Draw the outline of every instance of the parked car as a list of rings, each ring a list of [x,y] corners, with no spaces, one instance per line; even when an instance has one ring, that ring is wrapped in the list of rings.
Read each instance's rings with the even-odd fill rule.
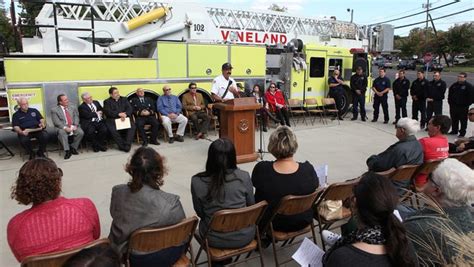
[[[385,58],[375,58],[377,59],[373,60],[373,65],[377,66],[378,67],[383,67],[386,60]]]
[[[435,62],[430,62],[425,65],[425,70],[427,66],[428,70],[429,71],[442,71],[443,69],[444,68],[442,64]]]
[[[464,55],[457,55],[459,56],[455,56],[453,60],[453,63],[456,64],[461,64],[468,61],[468,59],[466,59]]]
[[[416,68],[416,62],[412,60],[401,60],[397,66],[398,71],[399,70],[401,69],[408,70],[408,69],[415,70]]]
[[[383,67],[387,69],[387,68],[392,69],[393,67],[393,65],[392,61],[388,60],[386,60],[383,65]]]

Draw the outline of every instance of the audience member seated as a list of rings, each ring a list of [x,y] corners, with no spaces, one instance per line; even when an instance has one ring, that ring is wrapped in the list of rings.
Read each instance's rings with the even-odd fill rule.
[[[183,115],[181,114],[182,110],[181,103],[177,96],[171,94],[171,90],[170,86],[166,85],[163,88],[163,95],[157,99],[157,110],[160,112],[163,126],[164,127],[169,138],[169,143],[173,143],[175,140],[179,142],[184,142],[183,138],[188,119]],[[178,126],[176,138],[174,138],[172,130],[172,123],[178,123]]]
[[[421,145],[415,137],[416,132],[420,130],[420,127],[418,121],[407,118],[401,118],[395,125],[396,130],[396,134],[395,134],[399,141],[392,145],[383,152],[377,155],[370,156],[366,161],[369,171],[380,172],[388,170],[392,168],[397,168],[403,165],[421,165],[423,162],[423,150]],[[409,181],[405,182],[398,182],[394,181],[394,184],[399,188],[405,188],[409,186]],[[399,193],[403,193],[401,189]]]
[[[160,144],[157,140],[158,133],[159,127],[159,122],[156,116],[156,109],[152,99],[145,96],[144,88],[137,88],[136,93],[137,97],[132,99],[131,102],[136,121],[135,121],[140,137],[142,141],[142,146],[146,146],[150,143],[156,145]],[[151,125],[151,131],[150,140],[149,142],[144,128],[145,124]]]
[[[97,246],[95,247],[89,248],[81,250],[81,251],[67,260],[61,267],[121,267],[120,257],[108,246],[106,247],[101,247]]]
[[[250,96],[255,98],[256,102],[261,106],[260,108],[256,110],[257,119],[259,119],[259,123],[260,123],[262,127],[261,127],[264,132],[267,132],[268,119],[268,115],[266,110],[266,101],[262,91],[260,90],[260,86],[256,83],[253,88],[253,90]]]
[[[36,158],[25,163],[20,169],[16,183],[13,187],[11,196],[21,204],[26,205],[32,204],[32,207],[14,216],[9,222],[7,228],[7,237],[8,243],[16,259],[20,262],[28,256],[61,251],[81,246],[99,238],[100,234],[100,225],[97,210],[91,200],[83,198],[68,199],[60,196],[63,172],[50,158]]]
[[[229,139],[221,138],[212,142],[209,148],[205,171],[199,173],[192,177],[191,184],[191,190],[194,209],[196,213],[200,218],[199,228],[199,232],[202,237],[207,233],[210,220],[214,213],[223,209],[234,209],[246,207],[254,204],[253,189],[249,174],[245,171],[238,169],[236,163],[236,154],[234,145]],[[209,246],[219,248],[238,248],[246,245],[254,239],[255,233],[254,227],[250,227],[242,230],[227,233],[211,232],[208,233]]]
[[[109,92],[110,97],[104,101],[104,112],[106,116],[106,125],[109,132],[121,151],[128,152],[131,150],[131,145],[133,141],[136,128],[134,123],[131,118],[132,112],[132,108],[127,98],[120,96],[119,90],[115,87],[111,87],[108,92]],[[121,130],[117,130],[116,125],[116,120],[119,119],[123,122],[128,118],[130,121],[130,128]],[[124,139],[119,131],[123,132],[127,135]]]
[[[455,159],[448,158],[441,163],[429,177],[423,193],[434,199],[443,209],[431,207],[424,208],[405,220],[405,225],[409,235],[415,246],[420,262],[427,266],[472,266],[474,259],[473,249],[474,245],[474,217],[472,210],[474,199],[474,171],[464,164]]]
[[[135,152],[126,166],[126,171],[131,175],[131,180],[126,184],[114,186],[112,190],[110,212],[113,219],[109,236],[112,246],[117,253],[121,255],[127,251],[129,238],[133,232],[142,228],[157,227],[172,225],[178,223],[186,217],[180,201],[179,196],[165,192],[159,188],[165,183],[163,179],[167,172],[164,162],[164,158],[152,148],[146,147],[140,147]],[[159,262],[161,266],[169,266],[179,259],[184,251],[184,246],[179,246],[148,254],[141,253],[138,251],[133,253],[131,257],[132,266],[157,266]]]
[[[45,157],[46,146],[48,141],[48,134],[44,127],[46,127],[45,120],[41,114],[38,110],[33,108],[29,108],[28,100],[22,97],[17,100],[19,108],[12,116],[12,122],[13,130],[17,133],[20,143],[29,155],[29,160],[33,159],[36,155],[39,157]],[[31,138],[36,138],[39,144],[39,148],[35,156],[35,154],[31,142]]]
[[[474,149],[474,133],[471,137],[467,138],[460,138],[456,139],[454,143],[449,143],[449,153],[461,153],[470,149]],[[468,112],[468,118],[470,122],[474,122],[474,108],[470,108]]]
[[[103,115],[103,109],[99,102],[94,100],[90,94],[86,92],[81,95],[83,102],[78,108],[80,120],[80,124],[83,129],[87,141],[91,143],[94,152],[105,151],[107,150],[106,143],[107,131],[107,127],[104,120]]]
[[[84,135],[83,131],[79,125],[79,116],[77,108],[69,103],[68,97],[63,94],[57,95],[57,100],[58,106],[51,110],[51,118],[54,126],[57,132],[58,138],[65,152],[64,159],[69,159],[73,155],[78,155],[77,150],[81,142]]]
[[[313,193],[319,185],[319,181],[314,168],[308,161],[301,163],[295,161],[293,157],[297,150],[298,146],[296,137],[289,127],[285,126],[279,126],[270,136],[268,150],[276,159],[276,161],[260,161],[254,168],[252,174],[252,182],[255,189],[255,201],[258,202],[265,200],[270,204],[266,210],[260,223],[260,229],[264,230],[268,223],[273,210],[279,203],[282,198],[287,195],[305,195]],[[313,221],[313,211],[311,209],[303,213],[290,216],[279,215],[273,219],[273,228],[278,231],[294,231],[301,230]]]
[[[435,160],[444,159],[449,156],[449,149],[448,140],[446,135],[451,127],[451,120],[448,116],[442,115],[436,115],[429,121],[427,126],[428,132],[429,137],[425,137],[420,139],[419,141],[422,145],[424,162],[431,160]],[[424,173],[420,173],[415,179],[415,185],[417,188],[421,188],[427,183],[427,179],[428,175]]]
[[[393,213],[399,201],[396,189],[392,184],[388,178],[376,174],[372,172],[368,172],[363,175],[358,185],[354,187],[354,198],[351,204],[356,213],[357,229],[348,235],[341,238],[328,250],[324,256],[323,261],[324,266],[330,267],[335,266],[348,266],[353,267],[362,266],[366,267],[371,266],[416,266],[418,265],[413,248],[407,236],[406,231],[402,224]]]
[[[266,103],[267,107],[266,108],[275,113],[280,122],[281,125],[285,125],[290,126],[289,114],[285,103],[285,99],[283,94],[282,91],[277,88],[276,84],[272,82],[267,90],[265,94]]]
[[[243,83],[236,83],[236,85],[238,89],[238,97],[241,98],[245,97],[249,97],[249,96],[248,92],[247,92],[242,84]]]
[[[191,82],[188,87],[188,92],[182,96],[182,105],[187,112],[188,119],[192,121],[194,126],[196,130],[196,134],[195,139],[197,140],[206,136],[208,131],[210,120],[211,119],[207,113],[204,100],[202,94],[197,92],[197,86],[195,82]],[[201,121],[199,124],[199,119]]]

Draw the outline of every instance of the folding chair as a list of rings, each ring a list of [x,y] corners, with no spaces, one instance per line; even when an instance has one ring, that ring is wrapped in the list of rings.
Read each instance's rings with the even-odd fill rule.
[[[320,236],[323,241],[322,230],[328,230],[333,229],[339,227],[344,224],[349,220],[352,215],[351,210],[345,207],[344,204],[345,202],[350,201],[353,195],[353,187],[359,183],[360,177],[352,180],[344,182],[331,184],[326,188],[324,190],[318,198],[313,207],[314,214],[314,218],[318,221],[318,225]],[[342,201],[343,205],[342,207],[341,217],[336,219],[327,219],[322,216],[319,212],[319,207],[323,205],[326,200],[338,201]],[[326,250],[324,240],[322,244],[324,250]]]
[[[151,134],[152,126],[151,124],[144,124],[144,127],[145,133],[147,136]],[[141,142],[138,128],[137,126],[136,132],[136,136],[137,144],[139,144],[140,146]],[[161,117],[158,117],[157,113],[155,113],[155,117],[160,125],[162,124],[161,119]],[[133,121],[136,123],[136,118],[135,114],[132,114]]]
[[[211,261],[220,261],[237,256],[237,257],[232,263],[233,265],[256,257],[260,257],[260,265],[264,266],[263,258],[261,254],[262,249],[261,244],[260,233],[258,229],[258,224],[268,204],[265,200],[251,206],[237,209],[232,209],[220,210],[213,215],[210,221],[207,232],[202,236],[198,233],[195,234],[195,238],[200,245],[196,259],[196,262],[198,260],[201,252],[205,250],[207,254],[207,258],[208,266],[211,267]],[[226,249],[214,248],[210,246],[208,241],[207,236],[210,231],[225,233],[237,231],[251,226],[254,226],[256,230],[256,238],[244,247],[231,249]],[[252,252],[258,248],[259,255],[249,258]],[[240,254],[248,253],[245,259],[241,261],[238,261]]]
[[[185,219],[179,223],[174,225],[157,228],[140,229],[131,234],[128,249],[126,256],[126,266],[130,267],[130,255],[135,251],[150,253],[156,252],[168,248],[183,245],[187,245],[187,250],[190,254],[191,259],[188,258],[185,251],[181,257],[173,266],[194,266],[194,257],[191,245],[191,241],[199,220],[196,216]],[[161,265],[157,261],[156,266]]]
[[[465,151],[465,153],[459,160],[464,163],[468,166],[472,168],[473,164],[472,164],[474,160],[474,149],[470,149],[470,150]]]
[[[339,124],[340,124],[339,115],[339,111],[337,108],[336,103],[334,98],[322,98],[322,102],[325,115],[326,114],[334,114],[337,118]]]
[[[76,248],[70,249],[63,251],[39,255],[29,256],[24,259],[21,263],[21,267],[56,267],[61,266],[70,258],[82,250],[87,248],[98,247],[108,247],[110,243],[107,238],[103,238],[91,242]]]
[[[316,116],[319,115],[320,119],[320,122],[323,122],[321,123],[326,124],[325,120],[323,118],[324,109],[319,108],[318,102],[316,98],[307,98],[305,101],[305,107],[310,117],[310,120],[312,125],[314,125],[314,121],[316,120]],[[313,117],[313,119],[311,119],[311,117]],[[315,116],[311,116],[312,115],[313,115]]]
[[[284,246],[291,243],[290,247],[301,242],[293,243],[293,240],[298,236],[311,232],[313,240],[316,244],[316,238],[314,230],[315,226],[313,220],[311,220],[311,223],[304,228],[298,231],[290,232],[278,231],[274,230],[273,225],[273,219],[278,215],[286,215],[288,216],[300,214],[306,211],[311,209],[315,201],[318,194],[322,192],[322,190],[317,190],[310,194],[301,196],[289,195],[282,198],[279,204],[275,209],[271,217],[269,225],[270,230],[272,239],[272,245],[275,263],[276,266],[286,263],[292,260],[291,258],[281,263],[278,262],[278,258],[276,246],[276,243],[281,241],[285,242],[281,246],[280,250],[284,249]]]
[[[303,119],[303,121],[307,126],[306,119],[306,111],[303,106],[303,101],[298,99],[288,99],[288,107],[290,114],[292,117],[295,124],[296,125],[299,119],[297,118],[295,123],[295,116],[300,115],[302,115]]]
[[[421,165],[403,165],[396,168],[392,168],[386,171],[382,172],[377,172],[377,174],[384,176],[392,180],[392,181],[405,182],[409,181],[410,184],[412,184],[412,178],[417,170]],[[410,198],[412,194],[413,193],[407,190],[405,194],[401,196],[400,201],[402,202]]]

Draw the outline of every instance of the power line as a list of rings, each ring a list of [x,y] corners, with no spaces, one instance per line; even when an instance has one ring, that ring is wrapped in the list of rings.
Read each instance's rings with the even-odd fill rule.
[[[391,22],[398,20],[407,18],[422,14],[426,13],[426,11],[422,11],[420,12],[405,16],[394,19],[389,20],[380,22],[379,23],[369,24],[369,26],[377,25],[379,24]],[[455,0],[455,1],[436,7],[430,9],[430,11],[445,7],[459,2],[459,0]]]
[[[433,21],[436,20],[442,19],[448,17],[463,13],[474,10],[474,8],[471,8],[461,11],[450,14],[440,17],[432,19]],[[424,21],[413,23],[405,25],[394,27],[394,29],[397,29],[412,26],[419,24],[425,23],[426,21],[425,19]]]

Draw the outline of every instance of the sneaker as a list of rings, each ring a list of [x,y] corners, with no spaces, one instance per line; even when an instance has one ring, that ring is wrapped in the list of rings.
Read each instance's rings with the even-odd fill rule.
[[[341,235],[335,233],[327,230],[323,230],[322,233],[322,238],[325,244],[329,246],[333,246],[341,237]]]

